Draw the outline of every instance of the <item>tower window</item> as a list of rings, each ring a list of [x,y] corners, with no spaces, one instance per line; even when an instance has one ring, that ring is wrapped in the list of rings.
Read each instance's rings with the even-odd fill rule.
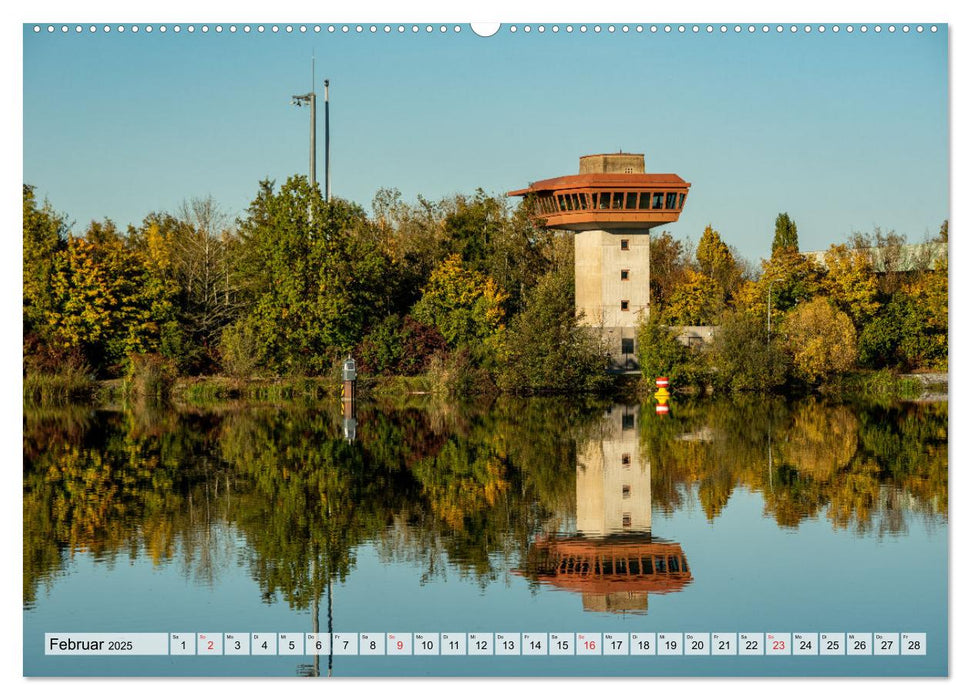
[[[637,202],[637,192],[630,192],[626,194],[625,207],[627,209],[635,209]]]
[[[681,194],[679,195],[678,204],[678,209],[682,209],[685,197],[685,194]]]
[[[622,499],[629,499],[631,496],[631,489],[630,485],[622,485]]]
[[[629,270],[627,269],[622,269],[620,275],[622,281],[625,281],[629,280]]]
[[[621,250],[626,251],[630,249],[629,244],[629,239],[621,239],[620,244],[620,246]]]
[[[622,354],[632,354],[634,351],[634,338],[621,338],[621,348]]]
[[[612,209],[622,209],[624,205],[624,193],[620,192],[614,192],[613,195]]]
[[[652,209],[661,209],[663,204],[663,193],[655,192],[652,197]]]
[[[651,192],[643,192],[640,194],[639,207],[641,209],[649,209],[651,200]]]
[[[627,300],[622,300],[621,303],[621,310],[624,311],[628,311],[629,309],[629,301]]]
[[[629,467],[631,463],[631,457],[629,453],[623,453],[621,459],[622,466]]]
[[[676,207],[677,193],[667,193],[666,198],[666,209],[675,209]]]
[[[631,513],[623,513],[622,518],[622,526],[625,528],[631,528]]]

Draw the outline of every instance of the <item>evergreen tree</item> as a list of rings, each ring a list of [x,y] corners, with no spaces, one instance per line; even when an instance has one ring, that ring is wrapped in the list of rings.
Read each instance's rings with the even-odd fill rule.
[[[796,250],[799,248],[796,223],[789,216],[787,212],[778,214],[775,224],[775,233],[772,245],[772,252],[785,248],[792,248]]]

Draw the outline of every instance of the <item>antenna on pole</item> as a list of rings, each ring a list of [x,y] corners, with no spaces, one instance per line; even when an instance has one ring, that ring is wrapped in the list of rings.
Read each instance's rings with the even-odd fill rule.
[[[325,119],[325,197],[327,202],[330,202],[331,198],[330,156],[329,113],[329,80],[325,78],[324,83]]]
[[[311,117],[310,152],[310,183],[312,188],[316,187],[316,95],[313,88],[313,83],[315,68],[315,55],[312,54],[312,82],[311,91],[309,92]]]
[[[315,76],[315,52],[312,56],[312,80],[311,91],[303,95],[293,95],[290,103],[298,107],[310,104],[310,141],[309,164],[309,183],[312,191],[316,189],[316,95],[313,89],[313,83]],[[308,209],[308,218],[312,219],[312,209]]]

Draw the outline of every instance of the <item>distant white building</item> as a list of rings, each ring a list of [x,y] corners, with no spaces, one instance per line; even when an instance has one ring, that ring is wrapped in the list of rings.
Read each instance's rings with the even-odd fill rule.
[[[946,258],[948,253],[947,244],[939,241],[932,241],[923,243],[901,245],[899,249],[874,247],[863,249],[870,257],[875,270],[879,272],[906,272],[923,269],[935,269],[938,260]],[[820,251],[806,251],[801,254],[812,259],[822,267],[827,268],[825,257],[829,250]]]

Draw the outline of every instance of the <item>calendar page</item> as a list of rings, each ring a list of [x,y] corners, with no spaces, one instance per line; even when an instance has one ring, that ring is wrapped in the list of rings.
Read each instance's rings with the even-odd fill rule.
[[[25,20],[23,40],[23,672],[24,677],[944,677],[949,674],[948,429],[949,28],[947,22],[651,22],[642,7],[626,22],[146,22]]]

